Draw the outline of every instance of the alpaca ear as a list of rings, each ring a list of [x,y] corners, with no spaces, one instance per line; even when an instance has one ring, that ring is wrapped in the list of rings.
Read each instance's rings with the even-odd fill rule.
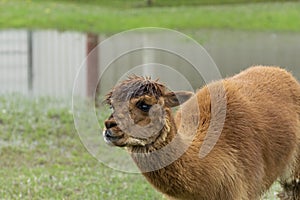
[[[164,95],[165,100],[165,104],[169,107],[175,107],[183,103],[193,96],[194,94],[193,92],[187,91],[179,91],[175,92],[170,92]]]

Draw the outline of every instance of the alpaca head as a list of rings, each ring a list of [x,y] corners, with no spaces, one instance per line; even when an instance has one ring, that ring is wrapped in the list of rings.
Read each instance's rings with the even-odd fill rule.
[[[109,118],[105,121],[105,129],[103,132],[104,139],[108,144],[123,147],[133,147],[137,146],[141,147],[149,145],[155,142],[159,138],[164,141],[167,137],[167,135],[173,125],[171,122],[172,120],[171,108],[177,106],[190,98],[193,93],[184,91],[176,92],[169,91],[166,86],[160,83],[156,80],[152,80],[148,77],[130,76],[130,77],[113,88],[106,96],[106,103],[112,108],[112,113]]]

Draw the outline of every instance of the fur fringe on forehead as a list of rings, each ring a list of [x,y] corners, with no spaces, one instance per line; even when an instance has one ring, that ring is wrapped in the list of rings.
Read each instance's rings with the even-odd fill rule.
[[[116,86],[106,95],[105,99],[105,103],[110,104],[112,99],[119,101],[127,101],[133,98],[144,95],[148,95],[155,96],[157,99],[165,93],[166,87],[162,84],[158,82],[158,79],[154,80],[151,79],[151,77],[145,77],[134,75],[132,75],[128,77],[128,79],[123,81]]]

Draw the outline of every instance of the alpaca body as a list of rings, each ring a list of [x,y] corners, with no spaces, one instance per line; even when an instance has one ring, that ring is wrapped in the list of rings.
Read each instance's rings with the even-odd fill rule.
[[[212,200],[255,200],[260,198],[278,178],[285,189],[298,179],[300,171],[299,145],[300,141],[300,84],[288,73],[280,68],[256,66],[248,69],[232,77],[212,83],[199,90],[193,97],[185,102],[173,119],[170,109],[166,109],[169,127],[166,134],[161,134],[151,143],[145,146],[129,146],[128,148],[137,166],[143,169],[143,167],[165,159],[170,155],[159,155],[156,159],[150,161],[135,154],[142,153],[146,154],[166,146],[171,143],[175,136],[179,136],[179,143],[169,151],[176,154],[177,149],[187,148],[181,156],[169,165],[157,170],[143,172],[143,174],[152,185],[171,199],[191,200],[195,199]],[[211,92],[218,94],[220,99],[226,99],[226,117],[221,134],[213,149],[202,159],[199,155],[200,149],[205,140],[212,118],[212,106],[219,106],[219,104],[211,104]],[[182,115],[193,115],[198,108],[200,115],[197,125],[196,134],[188,132],[190,126],[196,126],[191,122],[187,123],[182,120]],[[185,140],[193,134],[193,140],[189,144]],[[296,199],[298,191],[293,191],[291,199]],[[220,108],[218,112],[223,112],[225,108]],[[192,103],[195,98],[198,103]]]

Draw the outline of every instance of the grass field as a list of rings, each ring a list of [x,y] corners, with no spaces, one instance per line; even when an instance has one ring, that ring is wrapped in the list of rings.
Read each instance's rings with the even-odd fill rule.
[[[47,98],[31,99],[18,95],[8,95],[4,96],[0,96],[0,199],[90,199],[113,200],[130,200],[134,199],[155,200],[163,200],[162,195],[155,191],[140,174],[132,174],[116,171],[105,166],[90,155],[82,144],[78,136],[74,127],[73,117],[68,103]],[[274,193],[279,189],[277,184],[264,199],[274,199]]]
[[[234,4],[226,5],[222,5],[163,7],[153,7],[149,8],[143,7],[138,8],[134,7],[122,7],[105,6],[101,4],[85,3],[72,2],[71,0],[67,1],[14,0],[10,1],[6,0],[0,0],[0,28],[21,28],[44,29],[74,30],[101,33],[114,33],[125,30],[140,27],[151,26],[169,28],[180,30],[191,29],[199,29],[203,28],[210,29],[226,29],[257,30],[264,31],[268,30],[285,31],[300,31],[300,2],[272,3]]]
[[[140,174],[131,174],[119,172],[106,167],[90,155],[83,146],[75,130],[72,113],[69,106],[62,101],[43,99],[30,99],[17,95],[0,97],[0,199],[101,199],[105,200],[120,199],[142,199],[162,199],[161,195],[153,190]]]
[[[90,4],[103,6],[107,7],[128,8],[136,8],[153,6],[154,7],[161,7],[188,6],[210,5],[213,5],[232,4],[245,3],[249,3],[270,2],[277,2],[298,1],[296,0],[149,0],[109,0],[111,1],[103,0],[60,0],[60,1],[86,4]],[[58,0],[31,0],[34,1],[50,1],[55,2]]]

